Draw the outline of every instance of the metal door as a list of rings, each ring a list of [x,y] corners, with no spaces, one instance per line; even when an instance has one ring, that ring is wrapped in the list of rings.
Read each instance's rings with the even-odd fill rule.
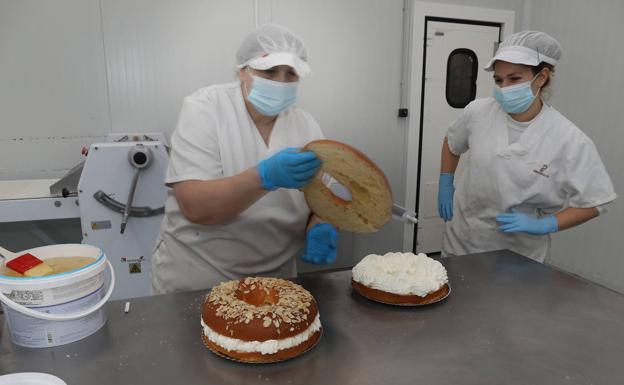
[[[448,127],[465,106],[472,100],[490,95],[493,84],[491,74],[483,70],[484,65],[490,60],[499,40],[501,26],[494,23],[484,23],[435,18],[427,18],[426,24],[425,69],[422,100],[421,141],[418,184],[417,209],[419,220],[415,236],[415,249],[419,252],[432,253],[441,251],[444,223],[438,215],[437,204],[438,179],[440,170],[441,147]],[[457,171],[461,174],[461,164]]]

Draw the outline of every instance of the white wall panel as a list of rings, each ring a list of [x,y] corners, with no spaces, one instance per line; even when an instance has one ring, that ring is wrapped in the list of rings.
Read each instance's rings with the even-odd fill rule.
[[[196,0],[175,1],[161,0],[102,0],[102,13],[107,67],[110,91],[110,103],[113,132],[135,131],[140,132],[158,131],[170,134],[174,129],[183,98],[199,88],[233,80],[236,74],[235,52],[245,36],[254,26],[254,1]]]
[[[621,69],[624,58],[624,25],[621,20],[624,15],[624,2],[617,0],[588,1],[578,0],[546,0],[532,3],[531,28],[552,34],[562,44],[563,56],[557,68],[551,104],[583,130],[594,142],[613,181],[616,192],[620,195],[606,215],[597,218],[588,223],[555,235],[550,263],[554,265],[624,293],[624,254],[622,250],[624,207],[623,199],[624,195],[624,150],[624,124],[621,116],[624,81],[624,73]]]
[[[79,0],[45,1],[24,0],[20,1],[1,1],[0,6],[0,179],[46,178],[59,176],[80,161],[80,144],[92,136],[104,136],[108,131],[110,126],[106,88],[99,4],[97,0]]]

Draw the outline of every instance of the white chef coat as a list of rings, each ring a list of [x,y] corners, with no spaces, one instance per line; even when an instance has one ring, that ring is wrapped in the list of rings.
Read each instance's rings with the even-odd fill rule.
[[[182,214],[172,189],[170,188],[165,208],[165,215],[152,259],[152,289],[156,293],[209,288],[223,281],[250,275],[261,275],[287,278],[296,276],[295,255],[305,244],[305,229],[310,212],[302,193],[293,189],[280,189],[270,192],[227,223],[215,225],[204,225],[192,223]],[[176,129],[171,138],[172,147],[165,183],[169,185],[186,180],[211,180],[235,175],[257,165],[259,161],[287,147],[301,147],[310,141],[323,138],[320,127],[308,113],[293,106],[278,115],[267,147],[245,106],[239,80],[231,83],[202,88],[185,99]]]
[[[454,200],[454,216],[446,225],[444,240],[444,254],[459,255],[503,249],[507,249],[541,262],[550,254],[550,235],[537,236],[521,232],[515,233],[503,233],[498,230],[499,223],[495,219],[496,215],[514,209],[533,216],[548,215],[569,207],[586,208],[600,206],[614,200],[617,195],[593,142],[577,127],[552,107],[544,104],[542,110],[514,143],[510,144],[508,134],[508,115],[494,98],[490,97],[472,101],[451,125],[447,134],[449,149],[457,156],[471,149],[464,170],[458,178]]]

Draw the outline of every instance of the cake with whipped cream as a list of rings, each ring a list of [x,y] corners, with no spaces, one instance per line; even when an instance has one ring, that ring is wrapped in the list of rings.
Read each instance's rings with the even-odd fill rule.
[[[359,293],[365,297],[380,302],[401,305],[422,305],[436,302],[446,297],[450,291],[446,269],[440,262],[428,257],[422,253],[418,254],[397,252],[390,252],[383,255],[371,254],[362,259],[352,270],[352,286]]]
[[[238,361],[258,363],[269,363],[293,358],[307,351],[317,343],[321,335],[321,325],[317,305],[312,295],[302,287],[290,281],[276,278],[248,277],[244,279],[225,282],[213,288],[205,298],[201,319],[203,343],[210,349],[219,354]]]

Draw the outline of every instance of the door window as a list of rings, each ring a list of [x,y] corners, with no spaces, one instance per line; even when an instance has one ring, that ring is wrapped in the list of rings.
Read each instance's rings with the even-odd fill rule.
[[[446,98],[447,102],[451,107],[458,108],[463,108],[475,99],[477,86],[476,84],[478,68],[478,60],[474,51],[464,48],[460,48],[452,51],[449,56],[447,62],[446,91]]]

